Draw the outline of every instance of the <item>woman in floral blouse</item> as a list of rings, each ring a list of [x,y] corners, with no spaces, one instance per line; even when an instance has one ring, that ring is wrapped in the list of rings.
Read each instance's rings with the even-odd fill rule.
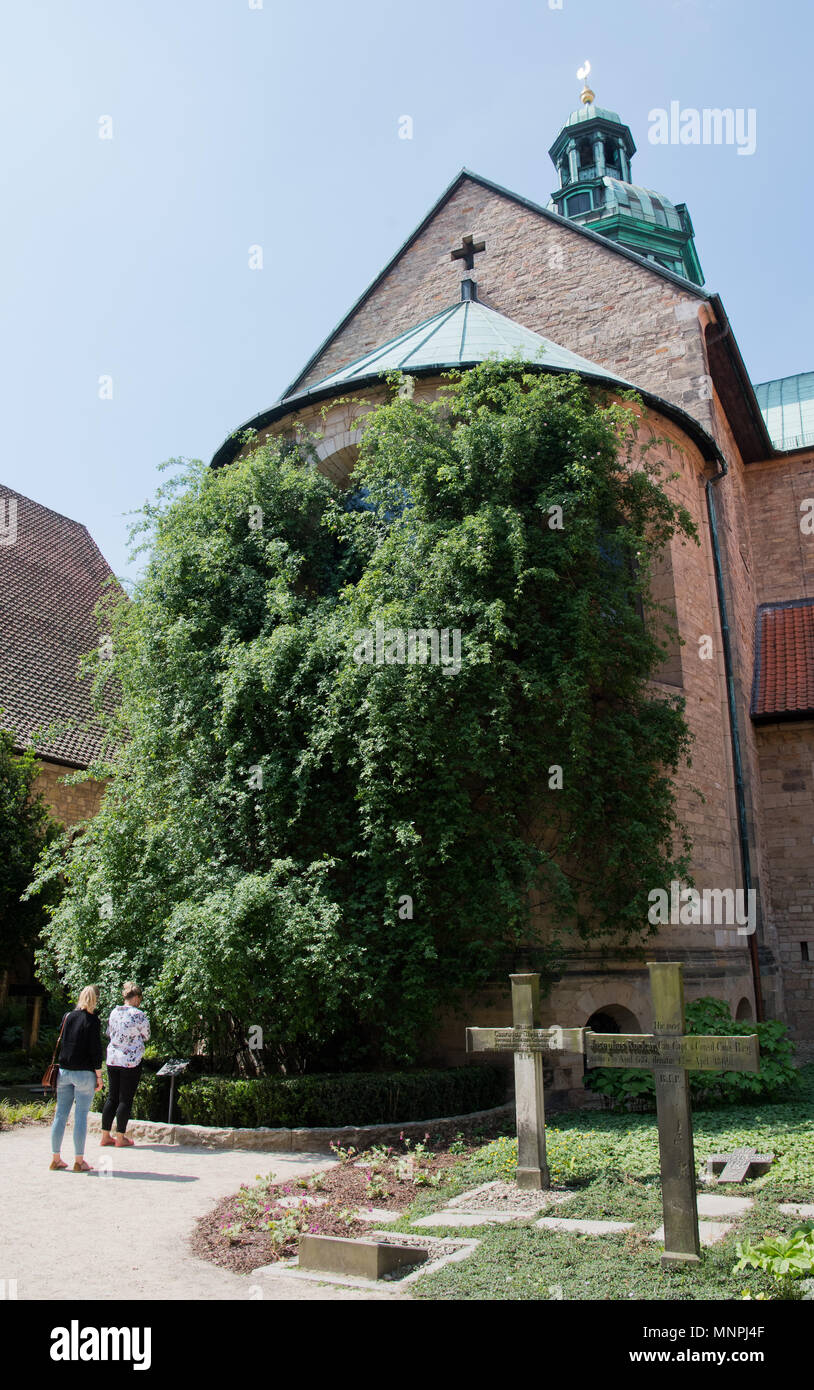
[[[123,1004],[114,1008],[110,1014],[107,1031],[110,1041],[107,1051],[107,1067],[109,1090],[102,1114],[102,1146],[113,1145],[120,1147],[133,1146],[133,1141],[126,1136],[126,1129],[141,1073],[141,1065],[146,1043],[150,1036],[149,1021],[141,1009],[142,991],[135,982],[127,982],[123,987]],[[114,1137],[110,1132],[115,1116],[117,1131]]]

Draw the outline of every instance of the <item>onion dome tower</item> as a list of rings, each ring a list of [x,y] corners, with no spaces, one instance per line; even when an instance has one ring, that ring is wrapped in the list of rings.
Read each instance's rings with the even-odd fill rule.
[[[549,208],[625,246],[657,264],[700,286],[704,279],[694,242],[694,230],[685,204],[674,205],[668,197],[631,183],[631,162],[636,149],[630,130],[617,113],[595,105],[595,93],[586,84],[581,93],[581,107],[571,114],[548,151],[560,178],[560,186],[551,196]],[[587,78],[590,63],[579,70],[578,76]]]

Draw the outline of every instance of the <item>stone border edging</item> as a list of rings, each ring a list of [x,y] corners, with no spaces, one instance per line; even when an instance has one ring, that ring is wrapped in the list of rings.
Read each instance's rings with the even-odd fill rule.
[[[429,1120],[353,1127],[298,1129],[268,1128],[224,1128],[134,1120],[128,1123],[128,1133],[139,1139],[161,1143],[211,1148],[249,1150],[263,1152],[291,1152],[330,1153],[330,1143],[364,1149],[374,1143],[398,1139],[401,1134],[411,1138],[422,1138],[429,1129],[436,1134],[463,1124],[492,1119],[514,1112],[514,1103],[507,1103],[491,1109]],[[97,1131],[101,1129],[101,1114],[92,1111],[88,1117],[88,1130]]]

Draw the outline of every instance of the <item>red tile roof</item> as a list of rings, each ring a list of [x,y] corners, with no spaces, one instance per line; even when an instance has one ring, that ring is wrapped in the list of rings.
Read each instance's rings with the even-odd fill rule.
[[[751,712],[753,720],[808,718],[814,717],[814,598],[760,605],[757,616],[755,667]]]
[[[79,766],[87,766],[100,749],[100,729],[94,724],[85,732],[72,727],[91,718],[90,680],[77,678],[79,657],[98,647],[100,633],[93,611],[112,572],[85,527],[0,484],[0,724],[13,732],[18,748],[28,745],[35,731],[59,723],[60,731],[35,745],[39,754]]]

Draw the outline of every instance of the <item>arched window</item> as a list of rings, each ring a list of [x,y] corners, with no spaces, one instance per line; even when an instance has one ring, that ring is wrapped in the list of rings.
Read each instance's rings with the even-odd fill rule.
[[[754,1016],[751,1003],[747,997],[742,997],[737,1006],[735,1017],[736,1021],[741,1021],[752,1020]]]
[[[606,166],[614,172],[619,173],[620,169],[619,148],[617,143],[611,139],[604,140],[604,150]]]
[[[567,214],[571,216],[590,210],[591,206],[591,196],[589,191],[587,190],[571,195],[567,200]]]

